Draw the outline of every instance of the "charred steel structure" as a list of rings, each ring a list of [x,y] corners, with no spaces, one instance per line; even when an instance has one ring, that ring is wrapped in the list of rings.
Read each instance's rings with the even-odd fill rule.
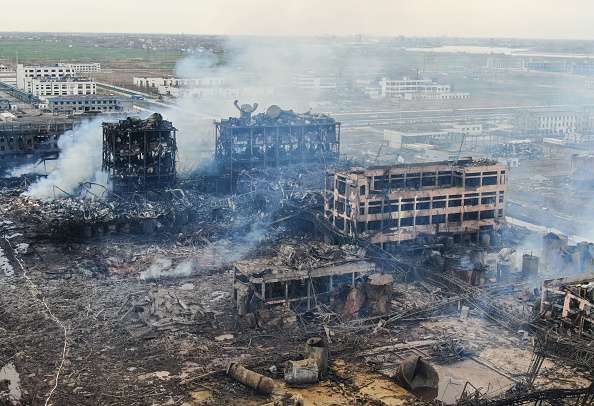
[[[113,186],[113,192],[117,194],[143,193],[151,191],[161,191],[176,185],[176,155],[177,151],[176,140],[176,131],[171,122],[164,120],[160,114],[154,113],[145,120],[133,116],[115,123],[103,122],[103,170],[109,173]]]
[[[58,141],[59,137],[64,133],[73,129],[73,123],[26,124],[6,124],[0,125],[0,170],[7,169],[11,167],[33,162],[44,159],[56,158],[59,152]]]
[[[466,158],[453,162],[449,161],[428,163],[402,164],[390,166],[377,166],[366,169],[356,167],[350,170],[328,169],[326,176],[325,205],[325,218],[343,233],[367,239],[390,251],[394,244],[415,239],[421,234],[451,234],[458,238],[465,235],[478,241],[479,233],[491,234],[505,219],[507,166],[488,160],[476,160]]]
[[[297,114],[290,110],[283,110],[275,105],[269,107],[266,112],[253,116],[251,114],[257,106],[243,105],[239,107],[236,102],[236,107],[241,111],[241,117],[225,119],[215,123],[216,150],[215,159],[224,170],[237,171],[262,166],[268,166],[277,167],[282,165],[313,162],[330,163],[338,160],[340,151],[340,124],[326,114],[313,114],[309,113]]]

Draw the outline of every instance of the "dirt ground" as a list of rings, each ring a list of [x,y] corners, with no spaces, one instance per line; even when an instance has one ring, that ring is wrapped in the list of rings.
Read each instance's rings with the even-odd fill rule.
[[[335,325],[323,313],[306,322],[292,320],[279,327],[262,329],[251,327],[246,319],[236,315],[232,299],[232,273],[226,261],[238,247],[231,241],[197,243],[202,230],[189,227],[177,234],[145,235],[108,234],[91,240],[67,241],[39,232],[43,216],[35,215],[25,218],[17,208],[21,197],[5,192],[0,198],[3,231],[0,280],[0,366],[14,365],[21,394],[20,404],[87,405],[185,405],[268,404],[298,393],[310,405],[362,404],[371,405],[408,404],[419,402],[391,379],[395,367],[409,347],[420,348],[433,359],[443,380],[449,379],[451,388],[469,381],[489,394],[507,389],[527,371],[531,356],[530,343],[518,332],[505,330],[491,320],[471,310],[468,318],[462,319],[457,308],[439,314],[406,320],[385,327],[380,324],[367,326],[356,322]],[[305,340],[313,336],[322,336],[330,341],[330,371],[319,383],[304,389],[288,388],[273,370],[282,371],[285,361],[302,358]],[[396,283],[392,304],[394,311],[420,308],[440,298],[440,292],[424,283]],[[224,370],[234,360],[275,380],[275,390],[271,396],[262,396],[225,375]],[[537,384],[540,388],[555,385],[583,387],[588,381],[572,370],[561,370],[549,362]],[[177,264],[191,258],[196,261],[194,270],[189,276],[172,276],[165,273],[151,279],[146,272],[155,264],[168,259]],[[461,364],[451,357],[433,357],[436,343],[454,342],[472,356]]]

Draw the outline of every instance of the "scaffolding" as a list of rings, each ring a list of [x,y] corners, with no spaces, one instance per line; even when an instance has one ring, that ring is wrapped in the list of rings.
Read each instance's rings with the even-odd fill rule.
[[[113,192],[117,194],[145,194],[149,192],[158,192],[175,186],[177,181],[176,170],[176,131],[171,122],[164,120],[160,114],[154,113],[144,121],[135,116],[113,123],[103,122],[103,159],[102,170],[109,173],[113,186]]]

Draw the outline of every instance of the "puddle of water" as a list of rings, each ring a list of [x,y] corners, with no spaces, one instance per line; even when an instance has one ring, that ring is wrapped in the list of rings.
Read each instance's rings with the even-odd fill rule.
[[[14,399],[18,400],[21,398],[20,377],[13,363],[9,363],[0,370],[0,381],[5,380],[9,380],[8,392],[0,392],[0,394],[7,395],[5,394],[11,395]]]

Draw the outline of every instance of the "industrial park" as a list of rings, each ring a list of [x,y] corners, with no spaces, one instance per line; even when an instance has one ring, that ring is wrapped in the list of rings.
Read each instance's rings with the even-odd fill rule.
[[[237,37],[199,35],[0,33],[0,405],[435,405],[594,405],[594,118],[593,41],[395,36]]]

